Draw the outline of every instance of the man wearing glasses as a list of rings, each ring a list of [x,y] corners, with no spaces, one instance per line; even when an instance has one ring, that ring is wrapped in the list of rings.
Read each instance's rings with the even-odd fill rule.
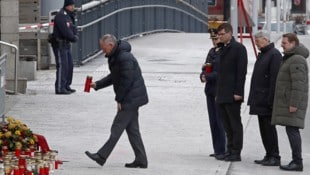
[[[226,154],[225,161],[241,161],[241,156],[240,156],[243,144],[243,126],[241,121],[241,117],[240,113],[241,105],[244,99],[244,86],[246,77],[247,69],[247,53],[246,48],[242,44],[237,42],[232,35],[233,34],[233,30],[231,25],[227,23],[222,23],[218,28],[218,34],[222,49],[219,59],[218,68],[218,74],[216,96],[216,100],[219,105],[219,116],[221,117],[226,134],[227,139],[226,150]]]

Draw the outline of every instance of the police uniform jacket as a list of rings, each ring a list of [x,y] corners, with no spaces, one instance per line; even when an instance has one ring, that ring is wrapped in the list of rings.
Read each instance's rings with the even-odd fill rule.
[[[77,29],[76,29],[74,17],[76,15],[72,12],[68,12],[63,7],[57,14],[54,19],[54,25],[53,34],[56,39],[61,41],[68,42],[75,42],[78,40],[77,33]]]
[[[202,71],[200,75],[200,77],[201,79],[203,74],[204,75],[206,79],[205,89],[205,93],[206,95],[210,95],[215,96],[216,89],[217,71],[218,58],[220,50],[220,48],[216,47],[214,47],[209,50],[205,63],[210,63],[211,65],[211,70],[213,70],[209,73],[206,72],[205,66],[202,67]]]
[[[106,77],[96,82],[96,86],[95,90],[107,87],[107,86],[112,85],[115,93],[115,100],[122,105],[122,109],[134,109],[140,106],[144,105],[148,103],[148,97],[146,88],[139,65],[136,59],[131,52],[131,47],[129,43],[125,41],[119,40],[117,44],[109,55],[105,55],[108,57],[108,61],[110,72]]]

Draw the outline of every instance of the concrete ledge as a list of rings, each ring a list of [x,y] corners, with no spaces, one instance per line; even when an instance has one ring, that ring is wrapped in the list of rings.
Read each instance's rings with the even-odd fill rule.
[[[18,93],[26,94],[24,93],[26,93],[27,85],[27,79],[25,78],[19,78],[18,81],[18,85],[17,89]],[[14,90],[14,80],[12,79],[6,79],[6,82],[5,89],[13,92]]]
[[[28,61],[30,60],[21,60],[19,66],[20,64],[20,76],[21,74],[22,78],[25,78],[30,81],[33,80],[37,79],[36,78],[37,66],[37,62],[32,60]]]

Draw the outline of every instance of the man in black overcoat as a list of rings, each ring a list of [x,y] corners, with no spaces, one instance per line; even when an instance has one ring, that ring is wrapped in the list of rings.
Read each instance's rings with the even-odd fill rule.
[[[274,99],[275,87],[276,81],[280,66],[282,58],[281,53],[275,48],[274,43],[270,43],[270,36],[268,32],[260,31],[255,34],[255,43],[258,48],[261,52],[259,54],[254,66],[253,74],[252,74],[250,90],[248,101],[248,105],[250,106],[250,114],[254,115],[258,115],[258,120],[261,138],[266,152],[265,157],[261,160],[256,160],[253,162],[266,166],[280,166],[280,161],[277,131],[275,125],[271,125],[272,109]]]
[[[220,41],[222,45],[222,50],[219,59],[218,70],[218,74],[216,94],[216,100],[219,105],[219,113],[223,123],[224,128],[226,132],[227,141],[226,150],[226,154],[225,161],[241,161],[241,156],[240,156],[243,145],[243,125],[242,125],[240,112],[241,108],[241,104],[244,99],[244,88],[247,70],[247,53],[246,48],[242,44],[237,42],[232,35],[233,34],[233,30],[231,25],[227,23],[222,23],[218,28],[218,34]]]

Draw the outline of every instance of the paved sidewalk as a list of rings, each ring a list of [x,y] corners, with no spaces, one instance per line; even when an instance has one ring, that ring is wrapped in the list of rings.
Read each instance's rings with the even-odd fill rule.
[[[242,162],[233,163],[216,160],[208,156],[212,151],[211,135],[208,120],[206,102],[204,92],[204,85],[200,83],[199,76],[201,66],[211,45],[208,34],[163,33],[150,35],[130,40],[132,51],[139,61],[148,90],[150,103],[140,109],[140,126],[149,161],[149,169],[128,169],[123,167],[125,163],[133,161],[134,156],[125,132],[104,167],[100,167],[84,155],[85,150],[95,152],[103,145],[110,133],[110,127],[116,111],[116,104],[114,100],[114,94],[111,87],[100,91],[88,93],[83,92],[85,77],[90,74],[96,80],[103,76],[109,74],[106,59],[101,56],[83,66],[74,68],[74,78],[72,88],[77,89],[77,93],[68,96],[54,95],[55,70],[38,71],[37,80],[28,82],[27,95],[8,96],[8,102],[9,110],[6,115],[15,117],[28,124],[33,131],[46,136],[51,147],[59,151],[59,158],[66,161],[55,174],[60,175],[93,175],[97,174],[120,175],[163,175],[238,174],[286,174],[277,167],[264,167],[254,164],[253,160],[262,158],[264,153],[259,133],[256,116],[249,116],[247,106],[242,105],[242,113],[244,129],[244,148],[242,154]],[[279,127],[279,138],[281,155],[285,164],[290,160],[290,150],[283,127]],[[249,56],[249,62],[245,94],[248,95],[249,83],[255,59],[252,46],[249,40],[244,40]],[[303,141],[304,163],[305,171],[298,174],[309,174],[310,156],[310,150],[306,147],[310,141],[306,139]]]

